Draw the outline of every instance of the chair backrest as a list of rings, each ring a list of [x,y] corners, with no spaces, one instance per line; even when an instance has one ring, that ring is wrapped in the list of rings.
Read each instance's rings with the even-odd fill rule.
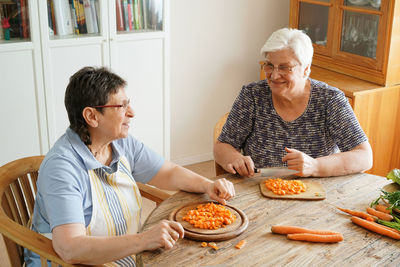
[[[52,266],[81,266],[69,264],[60,259],[53,249],[51,240],[29,229],[30,218],[33,212],[35,198],[37,189],[36,184],[39,167],[45,156],[34,156],[16,160],[6,164],[0,168],[0,232],[3,236],[0,239],[1,244],[0,247],[4,247],[7,254],[2,256],[2,266],[22,266],[24,261],[23,256],[23,247],[33,251],[41,256],[42,266],[47,266],[47,260],[51,261]],[[4,259],[5,255],[7,259]]]
[[[229,114],[230,113],[227,113],[219,119],[214,128],[214,134],[213,136],[214,144],[216,143],[217,139],[219,136],[226,121]],[[215,169],[216,176],[226,173],[227,173],[219,164],[214,161]]]

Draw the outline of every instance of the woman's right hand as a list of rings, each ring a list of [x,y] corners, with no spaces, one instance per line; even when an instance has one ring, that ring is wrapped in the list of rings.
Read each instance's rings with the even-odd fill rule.
[[[250,156],[247,156],[241,155],[235,159],[230,163],[226,164],[225,170],[233,174],[239,173],[242,176],[246,176],[250,177],[254,176],[254,167],[255,169],[254,163]]]
[[[179,238],[184,238],[184,230],[181,224],[177,222],[167,220],[163,220],[157,224],[147,231],[142,233],[143,236],[143,240],[146,244],[144,250],[154,250],[159,248],[163,248],[167,250],[172,248]]]

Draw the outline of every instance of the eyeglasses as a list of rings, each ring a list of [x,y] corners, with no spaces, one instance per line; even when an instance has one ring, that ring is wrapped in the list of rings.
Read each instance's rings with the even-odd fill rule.
[[[297,64],[293,66],[283,65],[278,65],[276,68],[273,64],[266,62],[262,65],[263,72],[264,71],[267,75],[271,74],[276,69],[277,73],[281,75],[287,75],[292,72],[295,67],[298,66]]]
[[[130,99],[128,99],[128,101],[123,104],[116,105],[118,104],[112,105],[103,105],[91,106],[94,108],[101,108],[116,107],[121,108],[121,107],[126,111],[130,105]]]

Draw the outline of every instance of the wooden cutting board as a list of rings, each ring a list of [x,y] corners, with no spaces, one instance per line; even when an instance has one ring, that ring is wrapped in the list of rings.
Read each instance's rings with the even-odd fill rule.
[[[205,229],[196,228],[188,222],[184,221],[182,218],[186,215],[189,210],[196,209],[197,205],[203,204],[210,203],[208,202],[198,202],[194,203],[190,203],[180,207],[171,212],[169,219],[177,222],[181,223],[185,231],[184,236],[189,239],[200,241],[222,241],[230,239],[235,237],[239,235],[245,231],[248,225],[248,219],[245,213],[239,209],[228,205],[224,206],[229,209],[231,213],[235,215],[236,219],[233,223],[229,225],[224,228],[220,228],[215,230]]]
[[[307,186],[307,190],[306,191],[299,194],[287,195],[279,195],[275,194],[271,191],[265,186],[265,180],[264,180],[260,182],[260,188],[262,195],[263,195],[270,198],[287,199],[306,200],[321,200],[326,198],[326,192],[322,185],[318,182],[316,181],[302,180],[303,183]]]
[[[389,193],[393,192],[398,191],[400,190],[400,185],[396,183],[393,183],[386,185],[383,187],[382,186],[382,190],[383,190],[387,192],[391,192]]]

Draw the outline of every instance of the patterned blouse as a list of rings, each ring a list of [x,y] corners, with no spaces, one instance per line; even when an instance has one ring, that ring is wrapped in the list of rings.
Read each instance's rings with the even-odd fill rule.
[[[282,162],[282,158],[286,153],[284,147],[297,149],[314,158],[320,157],[343,151],[348,151],[368,140],[357,120],[353,111],[342,91],[325,83],[310,78],[311,86],[311,91],[308,104],[303,114],[293,121],[285,121],[277,114],[272,103],[271,91],[266,80],[255,82],[243,87],[239,95],[235,101],[226,122],[218,139],[219,141],[230,144],[237,149],[241,149],[245,155],[251,156],[257,168],[265,167],[282,166],[287,165]]]

